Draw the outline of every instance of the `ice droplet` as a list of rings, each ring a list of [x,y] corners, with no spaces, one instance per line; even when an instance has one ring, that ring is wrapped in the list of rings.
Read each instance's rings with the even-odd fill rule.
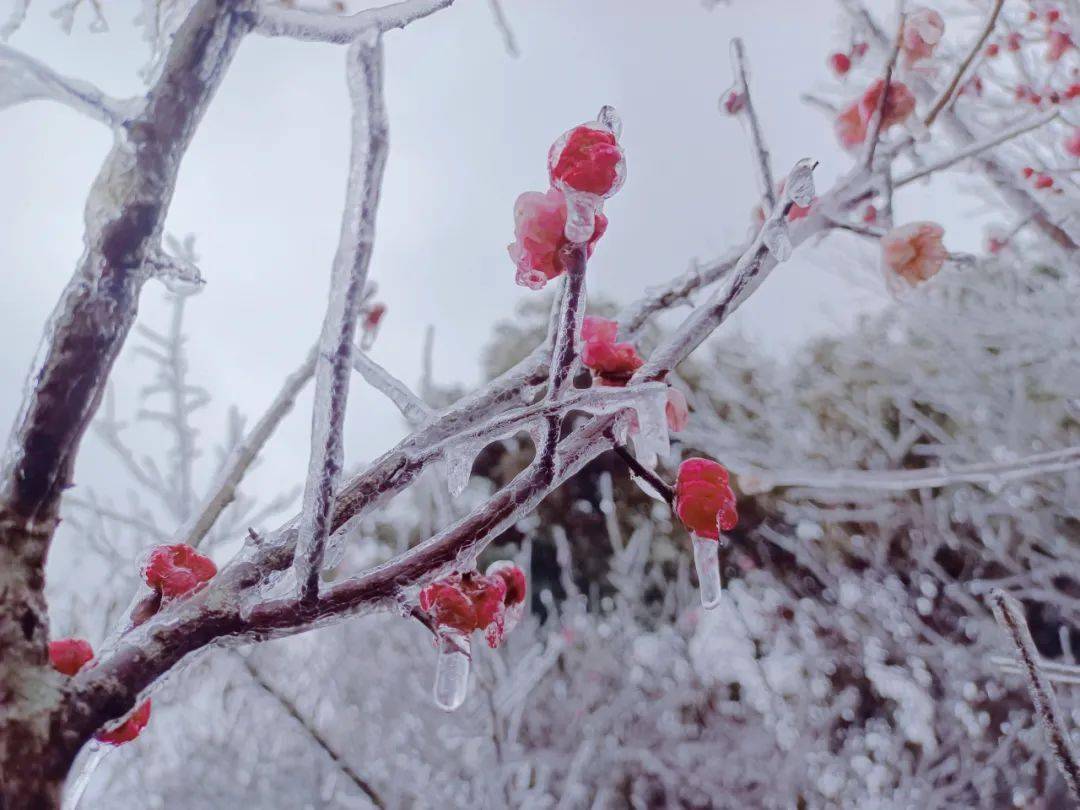
[[[719,541],[699,536],[695,534],[692,538],[694,560],[699,582],[699,590],[702,607],[708,610],[712,609],[719,605],[722,597],[722,585],[719,561]]]
[[[451,630],[443,630],[439,640],[439,648],[434,687],[434,698],[437,705],[445,711],[454,711],[464,702],[467,692],[471,658],[471,642],[467,635]]]
[[[563,190],[567,206],[567,216],[564,232],[566,237],[570,242],[578,244],[586,243],[593,236],[595,225],[595,217],[602,203],[601,198],[594,194],[578,191],[564,186]]]
[[[765,223],[763,231],[763,242],[778,262],[786,261],[791,255],[792,247],[785,219],[770,219]]]
[[[653,499],[667,504],[666,499],[644,478],[631,473],[631,478],[641,491]]]

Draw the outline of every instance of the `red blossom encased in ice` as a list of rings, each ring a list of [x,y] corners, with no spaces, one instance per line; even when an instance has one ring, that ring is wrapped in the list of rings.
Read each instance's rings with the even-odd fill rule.
[[[615,134],[600,123],[580,125],[563,134],[551,147],[548,160],[550,180],[553,186],[560,189],[568,189],[604,197],[610,196],[619,190],[625,178],[625,160]]]
[[[144,581],[152,588],[167,598],[174,598],[186,595],[214,577],[217,572],[216,565],[208,558],[200,554],[191,546],[184,544],[158,546],[152,550],[143,570]]]
[[[859,100],[844,108],[835,121],[834,126],[838,138],[843,146],[850,149],[865,141],[884,88],[884,79],[877,79],[867,89]],[[916,101],[909,88],[903,82],[893,81],[889,84],[889,92],[882,115],[881,131],[883,131],[906,120],[915,109]]]
[[[371,331],[377,329],[387,310],[387,305],[381,302],[376,302],[367,310],[363,317],[362,328],[365,331]]]
[[[151,711],[151,700],[148,699],[143,703],[119,726],[111,730],[99,731],[94,738],[100,742],[116,746],[135,740],[149,722]]]
[[[593,374],[595,380],[599,385],[616,386],[625,385],[636,370],[644,363],[633,344],[627,342],[619,343],[615,341],[618,327],[616,322],[594,316],[589,316],[584,319],[582,332],[583,344],[581,355],[582,362]]]
[[[478,630],[484,630],[490,646],[497,646],[503,635],[505,627],[505,611],[508,580],[501,576],[483,576],[473,573],[463,575],[453,574],[426,587],[421,591],[419,599],[420,607],[431,615],[437,625],[441,627],[448,627],[465,634]]]
[[[555,278],[565,271],[563,250],[569,243],[565,236],[567,211],[565,196],[555,188],[544,192],[525,192],[518,197],[514,207],[516,241],[508,247],[508,251],[517,268],[516,282],[531,289],[541,289],[550,280]],[[593,236],[587,241],[587,255],[591,256],[596,243],[605,232],[608,222],[603,213],[596,213]]]
[[[716,462],[702,458],[690,458],[680,465],[675,488],[675,512],[689,531],[698,536],[718,540],[720,531],[728,531],[737,524],[736,498],[729,484],[728,470]]]
[[[63,638],[49,643],[48,650],[50,663],[53,669],[67,676],[73,676],[82,669],[82,667],[93,659],[94,655],[90,642],[77,638]]]
[[[832,71],[838,75],[844,75],[848,73],[851,67],[851,58],[846,54],[837,52],[830,55],[828,59],[828,64]]]
[[[915,111],[916,99],[905,83],[898,81],[890,81],[889,86],[889,91],[883,112],[881,125],[883,131],[895,125],[902,123]],[[878,106],[885,86],[884,80],[879,78],[872,83],[867,89],[860,100],[860,107],[868,127]]]
[[[667,394],[667,401],[665,405],[665,412],[669,429],[673,432],[680,432],[685,429],[689,421],[689,412],[687,400],[681,391],[675,388],[669,388]]]
[[[905,65],[910,66],[931,56],[942,38],[945,28],[944,20],[938,12],[925,7],[918,7],[911,10],[905,17],[901,46],[905,59]]]
[[[790,223],[804,218],[810,214],[817,197],[814,197],[810,205],[804,207],[793,203],[788,212],[787,219]],[[764,223],[765,219],[763,203],[754,208],[753,215],[755,221],[759,227]],[[779,200],[785,189],[785,181],[781,180],[776,186],[776,196]]]
[[[508,561],[497,561],[487,568],[486,577],[501,579],[505,585],[503,604],[504,608],[496,621],[488,625],[484,632],[489,647],[495,648],[500,645],[506,633],[510,632],[517,625],[524,613],[524,604],[527,593],[527,581],[524,572],[516,565]]]
[[[935,222],[915,222],[894,228],[882,237],[881,244],[883,260],[887,268],[913,286],[934,276],[941,268],[949,254],[943,244],[944,229]]]

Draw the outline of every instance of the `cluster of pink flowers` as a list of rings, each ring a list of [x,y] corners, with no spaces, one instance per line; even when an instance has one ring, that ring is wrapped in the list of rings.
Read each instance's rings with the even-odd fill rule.
[[[1041,33],[1031,30],[1031,25],[1040,19],[1040,13],[1034,10],[1029,11],[1026,17],[1026,33],[1015,31],[1008,33],[1004,40],[1004,47],[1011,52],[1019,52],[1024,46],[1025,42],[1046,42],[1045,60],[1049,62],[1057,62],[1071,49],[1076,47],[1071,29],[1059,10],[1054,8],[1048,8],[1041,15],[1045,25]],[[1001,44],[993,41],[984,49],[984,53],[989,59],[998,56],[1001,50]]]
[[[738,521],[735,496],[730,486],[728,471],[717,462],[702,458],[691,458],[682,462],[679,469],[675,489],[675,511],[681,521],[690,532],[700,537],[718,540],[721,532],[734,528]]]
[[[948,253],[943,243],[944,229],[935,222],[914,222],[891,229],[881,240],[882,255],[885,266],[898,277],[913,286],[936,275],[948,257]]]
[[[518,197],[514,205],[515,242],[508,246],[508,252],[516,267],[517,284],[538,290],[565,271],[566,249],[572,244],[566,234],[568,212],[567,194],[585,195],[595,199],[599,209],[599,201],[615,193],[625,180],[625,161],[615,133],[601,122],[580,125],[563,134],[552,146],[548,156],[550,189],[546,192],[525,192]],[[591,238],[586,243],[587,255],[591,256],[595,245],[607,229],[607,219],[596,209]]]
[[[842,145],[846,148],[853,148],[866,140],[870,124],[879,105],[884,88],[884,79],[878,79],[870,85],[859,99],[848,106],[840,113],[835,122],[835,130]],[[890,81],[889,90],[882,114],[881,128],[883,132],[891,127],[902,123],[914,112],[916,101],[911,91],[902,81]]]
[[[1050,189],[1054,187],[1054,181],[1052,176],[1044,172],[1037,172],[1034,168],[1027,166],[1022,169],[1021,172],[1024,178],[1030,181],[1034,188],[1041,190]]]
[[[94,655],[92,647],[87,641],[77,638],[64,638],[49,643],[48,651],[51,666],[57,671],[71,678],[93,661]],[[113,728],[99,731],[95,736],[95,740],[112,745],[120,745],[136,739],[142,730],[148,724],[151,712],[151,701],[148,699],[142,703],[119,724]]]
[[[596,316],[586,316],[583,322],[581,333],[582,343],[581,359],[584,366],[590,370],[595,385],[624,387],[644,362],[633,343],[617,341],[618,325],[616,321]],[[685,429],[689,419],[688,403],[682,392],[673,387],[669,387],[665,409],[669,429],[675,433]]]
[[[513,629],[522,615],[527,589],[526,577],[520,568],[507,561],[493,563],[484,576],[474,572],[462,574],[455,573],[429,585],[420,592],[419,600],[420,608],[429,613],[436,625],[467,635],[475,631],[483,631],[487,642],[491,648],[498,647],[507,632]]]

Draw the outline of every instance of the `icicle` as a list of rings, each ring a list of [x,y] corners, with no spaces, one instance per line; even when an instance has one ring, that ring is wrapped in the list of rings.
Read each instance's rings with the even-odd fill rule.
[[[564,186],[563,191],[567,206],[567,218],[564,232],[567,239],[571,242],[579,244],[585,243],[593,236],[595,224],[595,217],[601,206],[602,202],[601,198],[594,194],[576,191]]]
[[[722,583],[719,562],[719,542],[710,538],[701,537],[696,534],[692,536],[694,560],[699,582],[699,588],[701,603],[704,609],[710,610],[718,606],[722,596]]]
[[[444,457],[444,462],[446,470],[448,490],[453,497],[459,496],[469,483],[474,457],[473,452],[469,446],[447,450]]]
[[[636,407],[638,430],[633,435],[635,454],[642,465],[650,469],[655,468],[659,456],[667,457],[670,447],[667,420],[665,411],[667,400],[665,391],[659,391],[640,398]]]
[[[667,504],[667,500],[644,478],[631,473],[630,477],[640,490],[651,498]]]
[[[471,658],[471,642],[467,635],[451,630],[443,629],[440,636],[434,688],[434,698],[437,705],[445,711],[454,711],[464,702],[467,692]]]

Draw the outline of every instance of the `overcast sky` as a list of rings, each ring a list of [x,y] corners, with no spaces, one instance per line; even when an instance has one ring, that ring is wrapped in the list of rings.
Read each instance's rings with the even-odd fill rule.
[[[386,39],[390,150],[371,273],[390,309],[373,356],[412,385],[417,380],[424,327],[436,327],[435,374],[438,381],[477,382],[479,353],[495,324],[532,292],[515,285],[506,246],[512,237],[512,203],[521,191],[546,187],[545,155],[554,137],[612,103],[623,117],[629,180],[606,208],[611,224],[590,265],[589,288],[623,302],[682,271],[693,257],[709,259],[745,237],[757,195],[744,135],[737,122],[718,114],[717,98],[731,80],[727,41],[744,36],[753,68],[752,84],[778,174],[804,155],[819,158],[818,183],[822,188],[849,165],[822,113],[799,102],[801,92],[831,87],[824,59],[842,38],[839,14],[831,0],[739,0],[710,12],[695,0],[503,0],[523,55],[509,58],[485,0],[460,0],[455,6]],[[191,377],[216,396],[198,425],[209,442],[218,439],[230,404],[256,419],[318,334],[340,221],[348,145],[348,111],[341,47],[250,36],[243,44],[184,161],[167,229],[176,234],[195,233],[207,288],[189,304]],[[84,197],[111,140],[103,127],[53,103],[37,102],[0,112],[0,270],[3,287],[0,426],[10,425],[44,322],[80,254]],[[871,250],[852,240],[801,253],[781,267],[725,329],[741,329],[781,357],[812,334],[848,327],[856,313],[888,302],[871,271],[850,272]],[[36,0],[27,23],[9,43],[118,97],[142,92],[137,72],[148,52],[131,22],[138,8],[133,0],[108,0],[109,33],[89,34],[84,12],[68,37],[50,17],[50,0]],[[347,457],[352,464],[379,453],[403,432],[399,416],[358,380],[350,404]],[[253,482],[271,494],[300,481],[306,467],[310,398],[305,398],[276,438]],[[77,484],[117,494],[125,488],[96,438],[90,438],[77,471]],[[113,373],[121,411],[135,412],[135,392],[151,371],[129,344]],[[164,329],[164,289],[152,282],[143,291],[140,321]],[[955,197],[916,193],[922,219],[956,207]],[[976,228],[950,231],[950,248],[972,249],[978,240]]]

